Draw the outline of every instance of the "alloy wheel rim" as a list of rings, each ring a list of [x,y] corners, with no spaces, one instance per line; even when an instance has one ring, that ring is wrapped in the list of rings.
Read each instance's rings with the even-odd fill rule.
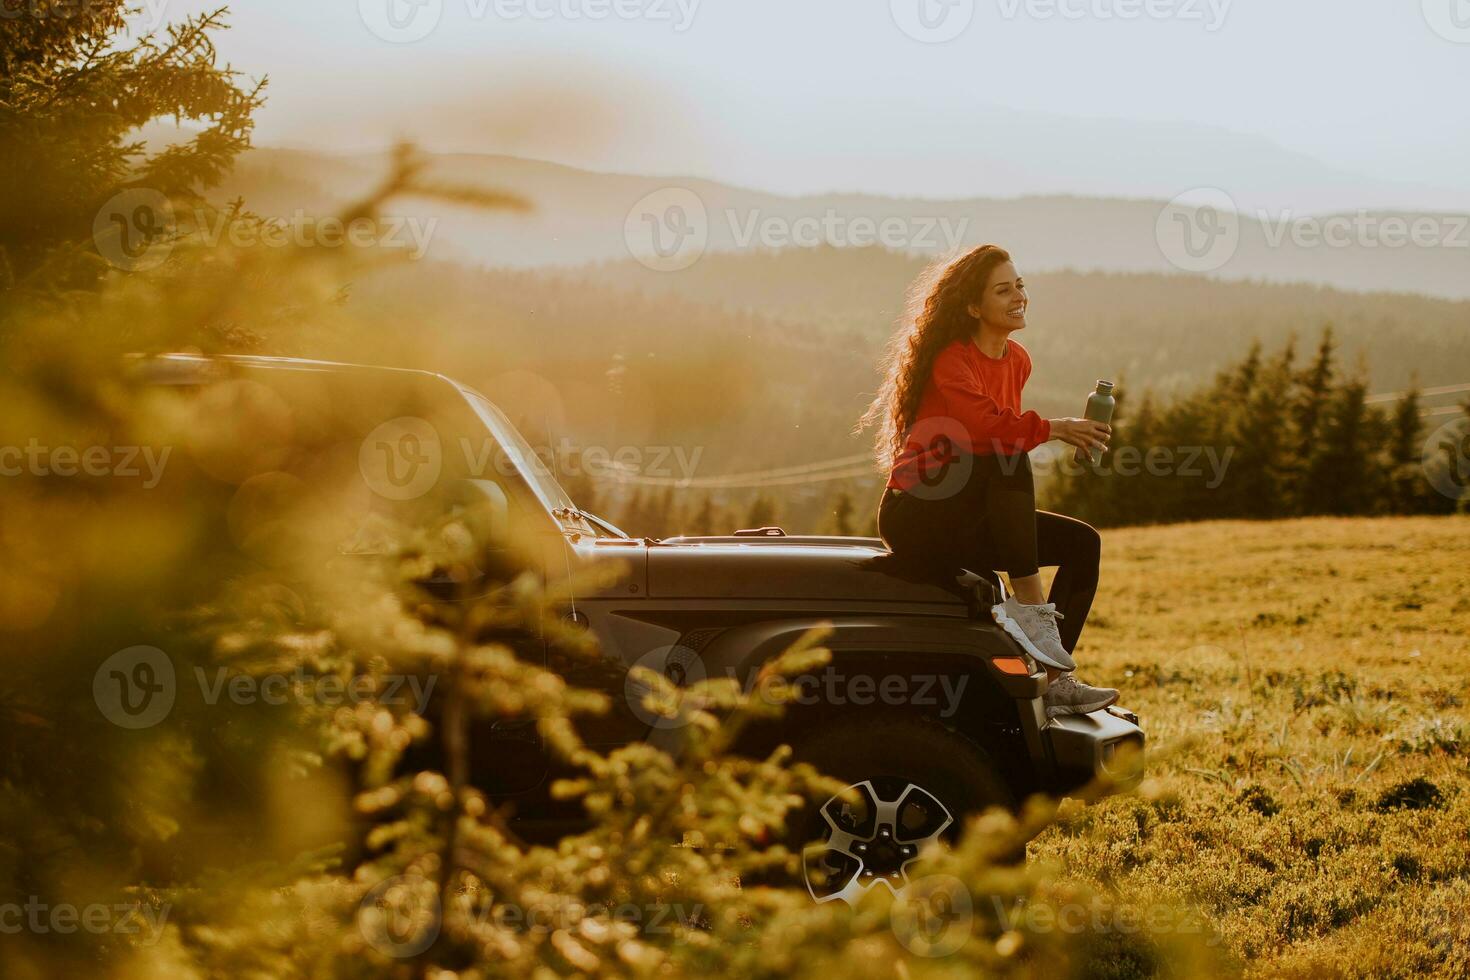
[[[852,784],[846,789],[857,796],[855,801],[838,793],[820,807],[821,845],[808,848],[803,861],[803,875],[810,895],[818,904],[842,900],[854,908],[874,887],[885,886],[897,896],[909,884],[908,869],[929,843],[936,841],[955,820],[949,809],[932,793],[912,781],[872,779]]]

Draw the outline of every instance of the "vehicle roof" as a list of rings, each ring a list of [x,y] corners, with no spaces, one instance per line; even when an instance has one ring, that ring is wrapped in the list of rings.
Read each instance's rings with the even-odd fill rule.
[[[353,382],[384,383],[419,387],[411,392],[464,403],[464,410],[478,417],[477,425],[490,427],[486,430],[505,446],[514,446],[517,440],[526,451],[520,454],[529,460],[534,454],[515,427],[497,406],[476,389],[440,373],[419,369],[356,364],[315,359],[259,355],[209,355],[182,352],[150,355],[136,354],[128,356],[134,378],[149,384],[186,386],[208,384],[229,379],[232,369],[314,373],[347,378]],[[528,473],[525,467],[517,465],[519,479],[548,512],[574,504],[552,474]],[[477,401],[489,407],[495,418],[486,420],[470,402]]]
[[[195,353],[166,353],[162,354],[134,354],[129,357],[132,369],[144,380],[157,383],[193,384],[217,380],[220,376],[219,367],[221,363],[259,369],[321,372],[362,376],[390,376],[406,379],[439,381],[460,389],[467,389],[465,385],[440,373],[420,369],[369,365],[314,359],[278,356],[226,354],[220,355],[206,355]]]

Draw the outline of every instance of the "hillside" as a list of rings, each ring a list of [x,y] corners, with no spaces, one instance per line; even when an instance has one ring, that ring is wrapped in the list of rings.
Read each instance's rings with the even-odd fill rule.
[[[440,180],[506,189],[524,194],[537,204],[536,213],[512,218],[487,216],[445,206],[413,202],[408,213],[437,220],[432,258],[520,268],[620,260],[630,256],[629,216],[647,195],[677,187],[693,195],[691,227],[706,236],[709,252],[752,251],[763,244],[779,245],[801,219],[821,224],[820,240],[842,246],[863,244],[862,226],[897,220],[901,246],[918,254],[942,254],[954,248],[993,240],[1007,244],[1035,270],[1176,273],[1155,234],[1164,201],[1141,198],[1094,198],[1055,196],[937,199],[831,194],[790,197],[698,179],[607,174],[515,157],[477,154],[431,155],[429,174]],[[1470,221],[1454,215],[1430,215],[1437,245],[1393,247],[1354,233],[1351,243],[1340,246],[1296,237],[1281,224],[1309,217],[1308,207],[1241,211],[1239,248],[1214,275],[1221,279],[1316,283],[1353,291],[1386,290],[1470,299]],[[228,196],[242,195],[260,213],[285,216],[298,209],[318,212],[340,206],[365,190],[384,169],[383,158],[363,155],[339,157],[308,151],[259,148],[242,155],[222,190]],[[1416,219],[1416,212],[1376,212],[1341,216],[1377,228],[1388,218]]]
[[[1013,251],[1031,294],[1030,326],[1019,336],[1038,364],[1028,392],[1044,410],[1069,411],[1098,376],[1125,380],[1130,388],[1166,391],[1206,379],[1257,340],[1272,348],[1294,335],[1310,346],[1325,325],[1333,325],[1350,365],[1361,355],[1372,391],[1400,390],[1416,374],[1424,387],[1470,381],[1470,303],[1391,293],[1356,293],[1316,286],[1217,281],[1194,276],[1037,271],[1025,254]],[[764,312],[877,339],[885,337],[902,311],[906,288],[925,267],[924,260],[878,249],[847,250],[824,248],[749,255],[710,255],[681,273],[660,274],[630,261],[597,267],[592,273],[609,284],[632,284],[649,293]]]
[[[877,250],[827,250],[736,257],[712,256],[680,274],[660,275],[635,266],[602,266],[560,272],[483,270],[433,262],[387,271],[353,285],[348,306],[373,331],[337,348],[330,339],[308,351],[319,356],[433,368],[480,387],[501,403],[534,444],[638,448],[643,473],[657,480],[737,474],[861,455],[869,445],[850,431],[878,383],[877,362],[918,260]],[[1023,337],[1036,362],[1027,404],[1048,415],[1075,414],[1096,377],[1113,376],[1125,398],[1196,386],[1241,357],[1255,338],[1272,350],[1294,332],[1303,363],[1327,322],[1337,330],[1343,365],[1364,357],[1371,393],[1398,391],[1415,372],[1424,387],[1470,382],[1470,304],[1382,294],[1363,296],[1312,287],[1216,283],[1185,277],[1044,273],[1030,277],[1034,316]],[[761,489],[777,503],[781,521],[794,529],[821,529],[826,500],[843,489],[855,496],[859,526],[869,518],[878,480],[859,460],[822,483],[729,486],[713,494],[737,527]],[[1430,407],[1449,410],[1463,394],[1430,397]],[[631,487],[605,486],[602,493],[626,503]],[[703,498],[692,490],[683,492],[691,509]]]
[[[433,263],[354,284],[353,303],[385,330],[384,344],[396,350],[403,338],[391,328],[406,318],[437,328],[419,331],[403,355],[415,364],[438,364],[478,382],[510,368],[535,370],[594,419],[608,410],[586,383],[617,367],[646,412],[658,413],[665,400],[680,403],[672,415],[657,418],[659,431],[695,421],[711,405],[775,412],[815,429],[818,439],[835,442],[876,385],[882,348],[901,311],[904,292],[923,262],[880,250],[825,249],[747,256],[712,256],[682,274],[660,275],[630,264],[551,272],[477,270]],[[1072,413],[1096,377],[1113,377],[1130,393],[1167,392],[1204,381],[1258,340],[1271,349],[1294,334],[1304,357],[1327,324],[1333,326],[1345,365],[1361,364],[1372,393],[1396,392],[1416,377],[1424,388],[1470,382],[1470,303],[1388,294],[1353,294],[1317,287],[1212,282],[1195,278],[1062,272],[1030,275],[1031,324],[1021,336],[1037,364],[1027,398],[1041,412]],[[795,397],[797,405],[771,405],[777,388]],[[699,384],[679,379],[701,373]]]

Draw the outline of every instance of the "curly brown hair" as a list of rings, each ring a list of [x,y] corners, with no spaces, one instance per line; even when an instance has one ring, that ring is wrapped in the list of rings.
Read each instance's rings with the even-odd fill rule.
[[[938,354],[953,341],[972,335],[977,323],[967,308],[980,297],[995,267],[1012,259],[1009,253],[998,245],[985,244],[952,261],[934,264],[911,287],[902,323],[889,342],[883,362],[884,380],[877,395],[857,425],[859,430],[876,424],[875,455],[880,469],[891,467],[904,445]]]

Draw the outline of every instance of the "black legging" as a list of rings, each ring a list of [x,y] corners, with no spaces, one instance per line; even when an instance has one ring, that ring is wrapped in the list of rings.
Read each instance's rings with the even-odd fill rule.
[[[940,494],[921,487],[914,492],[886,490],[879,504],[878,523],[880,536],[899,561],[937,581],[946,580],[963,568],[983,575],[994,570],[1006,571],[1013,579],[1036,574],[1041,566],[1058,566],[1049,597],[1063,615],[1058,627],[1065,650],[1074,651],[1097,589],[1101,539],[1095,529],[1081,520],[1035,509],[1034,480],[1028,456],[1013,456],[979,455],[964,457],[970,474],[958,489]]]

